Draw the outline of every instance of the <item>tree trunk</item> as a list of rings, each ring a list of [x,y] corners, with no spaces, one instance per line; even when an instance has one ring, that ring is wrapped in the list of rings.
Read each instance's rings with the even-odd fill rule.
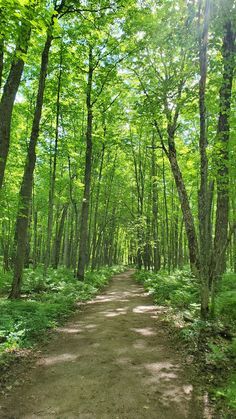
[[[84,193],[83,198],[81,215],[80,234],[79,253],[77,273],[77,279],[84,281],[85,267],[87,262],[88,244],[88,226],[89,208],[90,194],[91,180],[92,158],[92,125],[93,121],[92,104],[91,98],[92,88],[92,81],[94,68],[93,67],[93,54],[92,47],[90,47],[89,52],[89,66],[87,88],[87,95],[86,99],[87,111],[87,120],[86,143],[86,160],[85,164],[84,187]]]
[[[106,226],[108,224],[109,206],[112,193],[112,186],[114,178],[115,171],[116,169],[117,153],[116,153],[114,158],[111,175],[110,176],[110,183],[111,184],[107,185],[106,192],[106,199],[105,197],[106,205],[105,210],[102,221],[103,221],[100,227],[98,235],[95,246],[95,257],[94,268],[98,266],[96,265],[101,262],[101,255],[102,241],[104,241]]]
[[[200,266],[201,288],[201,315],[204,320],[207,318],[209,310],[209,271],[210,253],[208,232],[209,214],[209,210],[208,175],[207,139],[206,118],[205,92],[206,88],[207,66],[208,29],[209,21],[210,1],[206,0],[203,12],[204,16],[203,27],[201,31],[201,16],[202,12],[201,7],[201,0],[199,2],[199,28],[200,32],[199,43],[199,62],[200,70],[199,93],[199,105],[200,127],[199,145],[200,155],[200,189],[198,195],[198,208],[199,230],[199,254]]]
[[[137,268],[141,271],[143,260],[144,243],[143,230],[143,214],[144,192],[144,179],[142,161],[140,154],[140,149],[138,157],[136,155],[132,139],[132,137],[130,136],[132,147],[133,160],[137,194],[137,241],[138,245],[137,254]]]
[[[70,249],[70,221],[71,223],[70,211],[68,211],[67,216],[65,228],[64,237],[63,255],[63,265],[67,267],[67,263],[70,258],[69,259]]]
[[[46,251],[44,267],[44,276],[46,273],[50,262],[51,254],[51,242],[53,223],[54,196],[55,194],[56,173],[57,165],[57,152],[58,148],[59,130],[60,103],[61,82],[62,72],[62,45],[61,48],[60,57],[59,70],[57,90],[56,115],[55,139],[53,156],[53,160],[52,175],[50,172],[50,185],[49,194],[48,215],[47,232]]]
[[[0,34],[0,89],[2,85],[3,65],[4,67],[4,42],[2,38],[2,34]]]
[[[34,232],[33,247],[33,269],[36,269],[38,262],[38,213],[36,209],[34,207],[33,218],[33,227]]]
[[[19,86],[24,67],[25,60],[25,56],[27,53],[31,30],[28,22],[21,21],[20,31],[14,55],[13,61],[11,65],[10,71],[4,86],[2,95],[0,103],[0,190],[3,184],[6,164],[9,150],[10,140],[10,135],[12,115],[13,107],[15,99]],[[0,70],[1,68],[1,62],[0,64]],[[1,54],[2,54],[3,54],[3,49]],[[0,56],[3,58],[3,55]]]
[[[6,272],[10,270],[10,264],[9,266],[10,256],[9,258],[10,254],[11,234],[11,224],[10,220],[2,220],[2,228],[1,241],[1,245],[3,256],[3,271]]]
[[[178,268],[182,269],[183,267],[183,236],[183,217],[181,220],[179,236],[178,253]]]
[[[231,104],[232,86],[235,63],[235,34],[230,20],[228,20],[224,26],[225,31],[222,50],[223,62],[223,78],[220,93],[220,107],[217,134],[217,139],[216,143],[217,153],[217,203],[215,227],[214,254],[213,278],[215,278],[222,275],[226,267],[226,249],[225,245],[227,241],[229,210],[229,152],[230,116]]]
[[[98,209],[100,194],[100,190],[102,174],[104,158],[105,148],[105,144],[103,141],[101,159],[100,164],[97,189],[95,204],[94,219],[93,237],[92,242],[92,263],[91,267],[93,271],[94,270],[96,266],[96,261],[95,254],[96,256],[97,230],[97,223]],[[105,126],[104,128],[104,140],[105,138]]]
[[[68,208],[68,204],[64,206],[61,217],[58,230],[56,236],[55,244],[54,259],[53,268],[57,270],[60,258],[60,256],[61,244],[63,235],[63,231],[66,217]]]
[[[153,271],[157,273],[160,269],[160,252],[159,248],[158,225],[158,200],[157,177],[157,168],[156,163],[155,146],[155,142],[154,135],[153,133],[152,142],[152,173],[151,171],[152,177],[152,221],[153,243]]]
[[[26,246],[25,253],[24,264],[24,268],[29,268],[31,260],[30,256],[31,252],[31,232],[32,214],[32,206],[31,204],[30,211],[28,224],[27,235]]]
[[[166,180],[165,169],[165,165],[164,154],[162,151],[162,171],[163,191],[163,202],[164,210],[163,208],[165,222],[163,225],[163,266],[165,270],[166,264],[167,263],[169,274],[170,272],[170,249],[169,228],[168,210],[167,195]]]
[[[232,235],[232,270],[235,274],[236,272],[236,228],[235,228]],[[236,220],[236,198],[234,193],[231,198],[232,206],[232,217],[235,222]],[[235,188],[236,184],[236,181],[233,181],[233,185]]]
[[[168,156],[174,178],[180,201],[186,232],[188,240],[189,257],[190,261],[191,268],[195,273],[199,271],[198,246],[197,237],[195,229],[193,216],[192,214],[186,189],[180,168],[179,167],[177,159],[175,146],[173,137],[169,135],[168,139],[169,147],[168,152]]]
[[[16,223],[16,249],[13,281],[10,298],[19,298],[20,296],[22,279],[27,237],[28,224],[33,182],[33,176],[36,160],[36,147],[39,134],[39,130],[42,111],[43,101],[49,56],[49,52],[53,38],[52,37],[51,29],[50,27],[42,55],[39,82],[36,105],[34,115],[30,139],[24,171],[24,173],[21,185],[19,197],[19,206]]]

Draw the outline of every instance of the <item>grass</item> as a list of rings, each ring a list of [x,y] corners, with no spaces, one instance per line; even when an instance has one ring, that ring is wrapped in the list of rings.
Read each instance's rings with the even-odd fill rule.
[[[41,268],[34,271],[30,269],[25,272],[24,282],[22,292],[22,300],[7,300],[7,295],[10,288],[11,275],[7,274],[1,275],[1,287],[0,310],[1,314],[0,319],[0,366],[6,362],[6,353],[10,353],[20,349],[31,348],[43,336],[47,330],[55,327],[66,319],[75,309],[77,301],[86,301],[92,298],[103,286],[107,284],[112,275],[121,271],[122,267],[114,267],[110,268],[104,268],[97,271],[86,273],[85,281],[81,282],[75,279],[72,272],[61,268],[56,271],[49,269],[45,280]]]

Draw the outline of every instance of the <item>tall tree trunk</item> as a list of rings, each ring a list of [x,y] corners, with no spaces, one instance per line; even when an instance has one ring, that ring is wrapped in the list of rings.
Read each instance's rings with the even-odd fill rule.
[[[191,268],[194,272],[198,272],[199,270],[198,245],[196,232],[195,228],[194,221],[185,185],[180,168],[178,162],[176,154],[176,150],[175,146],[174,139],[171,132],[168,137],[168,156],[175,181],[176,186],[178,193],[182,211],[185,227],[188,242],[189,256]]]
[[[10,220],[3,220],[2,223],[1,245],[3,256],[3,271],[5,272],[10,270],[10,264],[9,266],[10,257],[9,259],[10,254],[11,234],[11,224]]]
[[[223,62],[223,78],[220,90],[220,104],[216,144],[216,159],[217,173],[216,177],[217,185],[217,194],[214,244],[210,274],[211,284],[211,315],[214,316],[215,308],[215,296],[218,280],[222,275],[226,268],[226,253],[229,242],[228,237],[229,209],[229,148],[230,126],[230,120],[231,102],[233,78],[235,65],[235,38],[236,34],[233,30],[231,19],[228,19],[224,26],[224,34],[222,50]],[[230,232],[233,233],[234,229]]]
[[[178,250],[179,242],[178,238],[179,236],[179,217],[178,208],[180,207],[178,207],[175,202],[174,220],[173,231],[173,269],[177,268],[178,264],[178,256],[179,248]]]
[[[166,178],[165,169],[165,165],[164,154],[162,151],[162,172],[163,190],[164,212],[165,224],[163,224],[163,258],[164,256],[163,266],[165,269],[167,261],[167,263],[169,274],[170,272],[170,246],[169,227],[168,208],[167,197]],[[167,254],[167,259],[166,256],[166,252]]]
[[[73,197],[73,175],[71,171],[71,162],[69,154],[68,156],[68,165],[69,183],[69,187],[70,199],[72,206],[72,214],[70,238],[70,265],[72,265],[74,271],[74,275],[76,276],[77,266],[77,254],[79,239],[79,215],[78,206],[76,201]]]
[[[230,114],[231,106],[232,86],[235,63],[235,33],[233,29],[233,23],[229,20],[225,23],[224,30],[225,30],[222,49],[223,63],[223,78],[220,93],[220,107],[217,134],[217,139],[216,143],[217,153],[217,203],[215,227],[214,254],[213,279],[222,275],[226,267],[226,246],[228,229],[229,209],[229,156]]]
[[[236,228],[235,228],[232,235],[232,259],[233,257],[232,264],[232,269],[235,274],[236,272]],[[235,222],[236,220],[236,199],[235,195],[236,194],[232,195],[232,217]],[[236,181],[234,181],[233,184],[234,188],[236,185]]]
[[[111,175],[110,176],[110,183],[107,187],[106,194],[105,202],[106,201],[105,211],[103,215],[102,223],[101,223],[98,235],[95,246],[95,262],[94,267],[97,267],[97,264],[101,262],[101,253],[102,241],[104,241],[106,226],[108,223],[109,208],[111,196],[112,194],[112,187],[116,168],[117,154],[118,153],[116,153],[114,158]]]
[[[2,34],[0,34],[0,87],[1,89],[2,83],[3,68],[4,64],[4,42],[2,36]]]
[[[209,24],[210,1],[206,0],[205,5],[202,12],[202,0],[199,0],[199,29],[200,33],[199,40],[199,62],[200,70],[199,93],[199,105],[200,127],[199,145],[200,155],[200,189],[198,195],[198,207],[199,229],[199,252],[200,266],[201,288],[201,315],[203,319],[207,318],[209,310],[209,269],[210,253],[208,232],[209,214],[208,172],[207,141],[206,116],[205,93],[206,89],[207,67],[208,28]],[[203,27],[201,30],[201,15],[203,13]]]
[[[140,150],[138,157],[136,155],[131,134],[130,136],[132,147],[133,160],[134,166],[134,171],[136,184],[137,194],[137,241],[138,245],[137,254],[137,268],[141,271],[143,260],[143,247],[144,243],[143,230],[143,214],[144,192],[144,180],[142,160],[141,161]]]
[[[38,225],[38,215],[37,210],[38,209],[34,208],[33,217],[33,227],[34,232],[33,247],[33,269],[36,269],[38,262]]]
[[[36,160],[36,147],[39,134],[39,130],[43,104],[43,101],[49,56],[49,52],[52,41],[52,27],[48,32],[46,42],[42,53],[41,64],[37,97],[30,139],[24,171],[24,173],[21,185],[19,197],[19,206],[16,223],[16,230],[15,234],[16,240],[16,246],[13,281],[10,296],[10,298],[19,298],[20,296],[22,279],[27,237],[28,224],[33,182],[33,176]]]
[[[178,266],[181,270],[183,267],[183,217],[181,220],[179,236],[178,253]]]
[[[91,180],[92,158],[92,127],[93,121],[92,104],[91,97],[92,91],[93,67],[93,51],[90,45],[89,52],[89,65],[87,87],[87,95],[86,99],[87,113],[87,120],[86,143],[86,159],[85,163],[84,188],[84,193],[83,198],[81,215],[80,234],[79,253],[77,273],[77,279],[84,281],[85,267],[87,262],[88,246],[88,228],[89,206],[90,196]]]
[[[62,72],[62,47],[61,45],[60,58],[59,69],[58,80],[57,91],[56,114],[55,140],[54,147],[52,173],[50,177],[49,201],[48,208],[48,216],[47,231],[46,250],[44,268],[44,276],[46,273],[50,262],[51,254],[51,242],[53,223],[53,210],[54,206],[55,186],[56,180],[57,158],[58,145],[59,133],[59,127],[60,105],[61,82]]]
[[[156,163],[155,146],[155,141],[154,134],[153,132],[152,143],[152,169],[151,173],[152,177],[152,221],[153,243],[153,271],[157,273],[160,269],[160,252],[159,248],[158,225],[158,199],[157,176],[157,167]]]
[[[56,235],[55,246],[54,257],[53,268],[57,270],[60,258],[60,255],[61,245],[63,234],[64,226],[68,208],[68,204],[64,206],[61,217],[58,230]]]
[[[27,53],[31,30],[29,23],[26,21],[21,21],[20,31],[14,55],[13,61],[11,65],[10,71],[4,86],[2,95],[0,103],[0,190],[3,184],[6,164],[9,150],[12,113],[15,99],[19,86],[24,67],[25,60],[25,56]],[[0,69],[2,72],[1,61],[3,58],[3,49],[2,49],[0,60]]]
[[[31,259],[30,260],[31,248],[31,232],[32,214],[32,206],[31,204],[30,209],[28,225],[27,233],[26,246],[25,253],[24,264],[24,268],[29,268]]]
[[[98,208],[99,204],[100,192],[101,183],[103,167],[104,159],[105,148],[105,144],[103,141],[102,150],[101,159],[100,163],[98,181],[96,197],[95,203],[94,220],[93,234],[92,245],[92,267],[91,265],[92,270],[94,270],[96,266],[96,259],[95,257],[96,253],[97,233],[97,224]],[[104,140],[105,138],[105,127],[104,129]]]
[[[68,220],[68,246],[67,251],[65,255],[65,264],[66,268],[71,268],[72,264],[72,249],[73,243],[74,227],[75,229],[74,222],[74,215],[73,208],[70,209]]]
[[[181,170],[178,161],[175,143],[175,131],[176,133],[180,109],[180,102],[185,79],[181,78],[176,93],[176,103],[174,111],[172,106],[170,106],[168,96],[166,95],[164,104],[167,123],[168,150],[164,143],[162,133],[156,120],[154,118],[154,125],[160,138],[163,150],[168,158],[171,168],[172,173],[174,178],[178,194],[183,216],[188,243],[190,265],[193,272],[199,274],[199,255],[197,235],[195,228],[193,215],[192,213],[188,196]],[[183,54],[182,65],[182,70],[184,70],[185,60],[185,54]],[[166,81],[168,81],[167,77]]]

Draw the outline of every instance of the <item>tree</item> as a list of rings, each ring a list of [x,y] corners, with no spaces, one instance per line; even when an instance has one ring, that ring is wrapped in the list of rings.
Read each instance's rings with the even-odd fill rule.
[[[12,114],[15,99],[20,83],[24,67],[31,31],[31,24],[30,20],[35,8],[34,3],[30,6],[25,6],[23,9],[21,24],[18,29],[18,33],[16,45],[9,73],[4,84],[3,91],[0,103],[0,189],[2,188],[6,164],[9,150]],[[4,54],[3,45],[3,40],[1,37],[0,50],[1,48],[0,57],[0,78],[2,81],[3,65],[3,58]],[[1,13],[4,13],[2,9]]]
[[[206,111],[205,98],[207,71],[207,56],[209,24],[210,2],[207,0],[204,5],[203,12],[201,11],[202,5],[200,0],[199,3],[199,33],[199,65],[200,69],[199,92],[199,104],[200,126],[199,142],[200,162],[200,187],[198,199],[199,236],[200,270],[202,293],[201,301],[202,300],[201,308],[202,317],[207,319],[209,307],[209,274],[210,252],[210,239],[209,234],[210,212],[210,196],[208,186],[208,168],[207,145]],[[203,25],[201,25],[201,14],[203,13]]]
[[[233,2],[200,0],[196,2],[156,2],[151,0],[140,2],[105,1],[97,2],[54,1],[46,6],[44,2],[36,5],[15,0],[1,6],[0,13],[3,23],[0,28],[0,79],[4,92],[13,67],[19,61],[24,74],[17,73],[18,86],[11,100],[10,125],[7,163],[4,170],[4,187],[1,192],[0,248],[4,269],[9,271],[14,265],[14,280],[11,297],[16,299],[20,294],[24,264],[40,271],[43,264],[45,274],[64,265],[81,281],[85,278],[86,270],[121,262],[136,265],[139,269],[172,271],[189,265],[197,278],[201,296],[202,318],[207,319],[210,309],[214,312],[214,297],[217,291],[217,284],[225,269],[235,265],[235,220],[234,116],[231,110],[234,96],[234,55],[235,43]],[[24,25],[29,28],[30,38],[25,36],[19,41]],[[15,53],[19,45],[25,47],[25,55]]]
[[[227,19],[224,25],[224,33],[222,49],[223,69],[222,82],[219,94],[219,114],[215,147],[216,149],[216,162],[217,172],[216,176],[217,186],[217,195],[216,212],[215,231],[214,246],[210,276],[212,283],[212,295],[214,301],[215,287],[215,283],[218,278],[221,277],[226,268],[226,250],[229,243],[228,234],[229,212],[229,149],[230,127],[230,118],[233,76],[235,67],[235,38],[236,34],[233,30],[232,21]],[[232,234],[236,226],[234,226],[231,233]]]
[[[53,14],[47,33],[47,37],[42,54],[38,88],[36,103],[30,139],[28,148],[26,161],[19,196],[19,206],[16,223],[15,238],[15,245],[16,249],[15,254],[14,269],[14,273],[12,287],[10,295],[10,299],[19,298],[21,290],[22,279],[27,237],[32,191],[33,185],[33,177],[36,160],[36,147],[39,134],[40,123],[42,111],[45,86],[49,56],[49,53],[53,38],[53,29],[55,14]],[[63,1],[56,11],[57,15],[63,6]]]

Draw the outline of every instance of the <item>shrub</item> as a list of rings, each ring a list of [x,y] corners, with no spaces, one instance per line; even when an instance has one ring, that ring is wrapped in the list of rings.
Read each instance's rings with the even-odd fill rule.
[[[228,291],[220,292],[217,298],[217,308],[218,314],[224,316],[222,317],[227,317],[231,319],[232,321],[236,321],[236,291],[230,291],[232,290]]]
[[[11,351],[16,349],[28,347],[32,346],[42,335],[47,329],[55,327],[73,311],[75,306],[75,301],[85,301],[91,298],[103,286],[108,283],[111,276],[121,270],[120,266],[112,268],[104,268],[100,270],[86,273],[85,281],[81,282],[75,279],[72,272],[61,267],[57,270],[49,269],[46,278],[44,278],[42,268],[34,271],[30,269],[26,270],[22,292],[29,297],[16,301],[11,301],[6,298],[0,298],[0,354],[3,354],[5,350]],[[2,284],[5,291],[9,290],[10,283],[9,274],[1,277]]]
[[[199,288],[196,280],[189,271],[176,271],[170,275],[165,272],[163,272],[156,274],[142,271],[137,273],[137,277],[138,281],[142,282],[144,286],[154,297],[154,301],[158,304],[170,305],[177,308],[189,308],[198,302],[199,298]]]
[[[216,392],[216,396],[219,397],[224,398],[230,408],[235,410],[235,414],[236,412],[236,374],[233,374],[229,379],[227,385]],[[234,416],[229,416],[232,417],[236,417]]]

